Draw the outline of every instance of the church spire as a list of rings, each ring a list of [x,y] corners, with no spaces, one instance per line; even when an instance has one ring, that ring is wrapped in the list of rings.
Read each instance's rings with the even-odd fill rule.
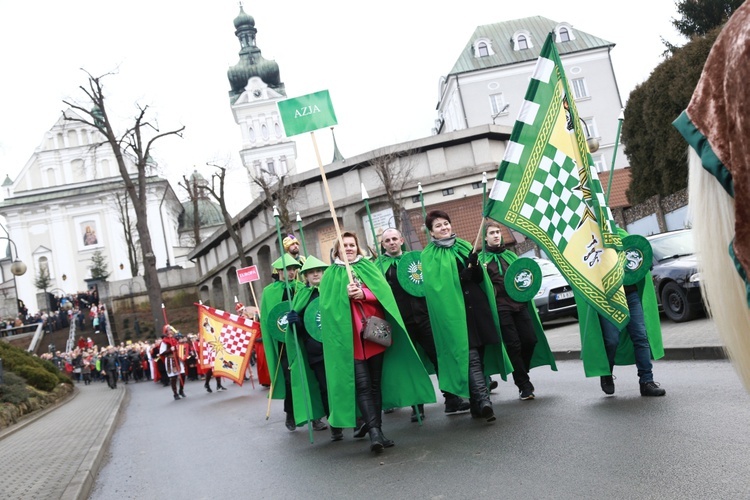
[[[254,18],[246,13],[240,3],[240,12],[234,20],[235,34],[240,43],[239,59],[238,63],[228,69],[227,74],[231,89],[228,94],[232,105],[244,91],[250,78],[256,76],[270,87],[285,96],[285,85],[280,81],[279,68],[275,61],[267,60],[261,55],[261,51],[256,42],[257,31]]]

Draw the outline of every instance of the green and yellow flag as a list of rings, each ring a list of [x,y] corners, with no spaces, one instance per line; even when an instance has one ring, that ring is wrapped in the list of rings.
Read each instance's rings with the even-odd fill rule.
[[[495,182],[488,197],[483,214],[522,233],[542,247],[573,288],[577,298],[584,300],[603,316],[623,328],[629,322],[629,312],[622,287],[623,267],[622,245],[588,149],[579,116],[551,33],[547,38],[536,65]]]

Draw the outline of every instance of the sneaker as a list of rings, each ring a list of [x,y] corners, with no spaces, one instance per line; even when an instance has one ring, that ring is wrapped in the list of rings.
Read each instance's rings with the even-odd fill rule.
[[[610,376],[604,376],[600,377],[600,382],[601,388],[605,394],[610,395],[614,394],[615,391],[614,378],[611,374]]]
[[[445,402],[445,406],[444,413],[450,413],[463,412],[470,409],[470,403],[459,396],[457,396],[450,398],[446,398]]]
[[[179,395],[178,394],[174,394],[174,396],[173,394],[174,400],[179,400],[181,399]]]
[[[185,391],[180,391],[179,393],[180,397],[185,398],[187,397],[184,392]]]
[[[651,382],[641,383],[640,386],[640,392],[641,396],[652,396],[654,397],[663,396],[667,393],[664,389],[660,388],[660,384],[656,382],[652,381]]]
[[[224,388],[226,387],[220,386],[218,388],[217,386],[217,391],[225,391],[228,389]]]
[[[312,427],[314,431],[322,431],[328,429],[328,425],[325,423],[320,419],[316,419],[312,421]]]
[[[291,415],[287,415],[285,423],[286,427],[289,431],[295,431],[296,429],[296,424],[293,417]]]
[[[530,383],[526,383],[523,387],[519,392],[519,396],[520,400],[531,400],[535,399],[534,390],[534,386]]]
[[[340,428],[335,427],[331,427],[331,441],[338,441],[343,440],[344,436],[343,435],[343,430]]]

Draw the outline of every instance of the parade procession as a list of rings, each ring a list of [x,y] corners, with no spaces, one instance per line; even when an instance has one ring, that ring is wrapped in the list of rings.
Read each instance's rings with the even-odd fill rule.
[[[615,394],[614,366],[635,364],[641,396],[664,396],[666,391],[654,380],[652,361],[664,355],[654,289],[648,266],[650,247],[647,239],[619,230],[607,205],[552,35],[543,47],[495,182],[482,198],[482,217],[476,220],[477,236],[455,234],[449,213],[439,210],[423,211],[423,227],[429,242],[423,251],[408,249],[400,227],[387,227],[378,236],[368,207],[368,227],[377,243],[370,248],[357,233],[340,228],[322,164],[319,168],[337,238],[328,255],[309,255],[303,233],[282,235],[278,213],[274,207],[278,258],[273,262],[272,282],[263,287],[261,299],[251,309],[236,301],[236,315],[199,305],[201,330],[198,345],[201,370],[242,384],[252,349],[257,346],[258,378],[268,389],[267,420],[272,410],[272,400],[283,400],[286,430],[307,427],[311,443],[315,432],[329,429],[332,442],[344,439],[348,428],[354,438],[369,437],[369,450],[378,454],[397,443],[385,436],[382,415],[397,408],[412,408],[411,421],[424,426],[425,406],[437,402],[431,375],[435,375],[446,414],[464,413],[481,423],[491,423],[504,417],[494,411],[489,393],[500,384],[513,382],[520,401],[530,401],[547,391],[532,384],[530,370],[543,367],[558,370],[533,300],[541,286],[541,272],[535,259],[517,256],[503,241],[503,232],[521,234],[537,243],[576,291],[584,375],[598,378],[605,395]],[[337,123],[329,94],[324,92],[278,103],[287,136],[309,132],[315,144],[314,131]],[[255,267],[248,282],[255,300],[254,282],[260,279]],[[173,383],[174,398],[179,401],[181,392]],[[363,201],[369,199],[363,183]]]

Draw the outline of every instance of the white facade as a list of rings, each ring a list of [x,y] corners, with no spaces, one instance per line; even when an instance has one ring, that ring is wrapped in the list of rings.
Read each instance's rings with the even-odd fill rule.
[[[240,126],[242,145],[240,153],[243,164],[247,171],[251,187],[251,200],[257,198],[261,190],[252,179],[262,177],[270,184],[283,175],[296,172],[296,142],[286,138],[276,103],[286,98],[263,82],[258,76],[250,78],[245,90],[231,107],[235,122]]]
[[[538,56],[548,32],[554,31],[558,50],[581,118],[585,121],[591,135],[600,141],[600,149],[591,155],[599,171],[610,170],[619,117],[623,108],[609,53],[613,44],[576,30],[568,23],[559,23],[537,16],[477,28],[448,76],[440,78],[438,92],[438,116],[432,133],[442,133],[489,124],[494,124],[512,127],[522,104]],[[627,167],[627,159],[619,147],[616,168]]]
[[[16,245],[19,257],[28,267],[25,274],[16,278],[18,296],[33,314],[45,305],[37,304],[34,282],[43,266],[49,270],[51,281],[48,291],[55,293],[74,293],[87,290],[86,278],[91,278],[91,257],[98,249],[106,258],[111,281],[130,278],[127,248],[115,198],[116,194],[126,194],[114,154],[95,128],[80,123],[68,121],[62,118],[46,133],[41,145],[37,148],[16,179],[3,185],[3,202],[0,206],[0,215],[4,216],[9,237]],[[149,227],[158,268],[176,264],[173,247],[178,246],[177,219],[182,207],[167,180],[152,175],[148,180],[147,190]],[[4,273],[3,282],[12,281],[14,276]],[[73,117],[75,112],[68,110],[65,114]],[[135,175],[135,167],[131,163],[129,168]],[[131,220],[136,220],[131,207]]]

